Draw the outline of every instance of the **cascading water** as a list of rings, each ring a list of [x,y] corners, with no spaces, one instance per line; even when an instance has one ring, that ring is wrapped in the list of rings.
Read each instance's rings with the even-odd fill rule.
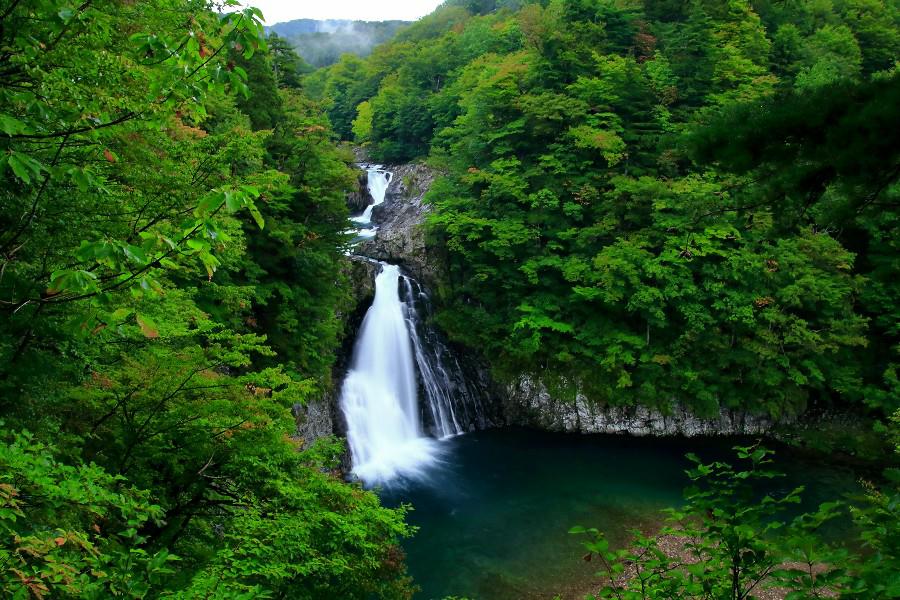
[[[402,275],[403,296],[408,328],[410,333],[417,367],[428,410],[425,416],[430,430],[436,437],[445,438],[467,432],[472,425],[486,426],[486,422],[477,394],[472,391],[462,374],[462,368],[439,334],[429,323],[431,308],[428,295],[414,279]]]
[[[360,228],[357,233],[360,238],[372,238],[378,229],[371,226],[372,213],[374,208],[384,202],[387,190],[391,180],[392,174],[384,169],[379,165],[367,167],[367,185],[369,192],[373,199],[373,203],[367,206],[362,214],[350,219]]]
[[[400,269],[395,265],[382,264],[382,269],[375,282],[376,292],[373,304],[365,316],[354,352],[351,369],[344,382],[341,397],[341,406],[347,421],[347,434],[353,461],[353,473],[368,484],[385,483],[399,476],[414,477],[437,458],[437,441],[424,436],[420,423],[415,370],[412,347],[406,323],[406,308],[399,298]]]
[[[384,484],[401,477],[414,478],[424,475],[425,469],[436,461],[440,450],[437,440],[461,434],[472,426],[485,424],[476,395],[471,393],[459,366],[437,332],[429,325],[430,307],[427,296],[415,280],[401,274],[398,266],[379,262],[382,268],[375,281],[375,298],[363,321],[356,343],[350,369],[341,389],[341,407],[347,423],[347,437],[352,455],[353,473],[369,485]],[[374,236],[378,229],[371,225],[372,208],[384,202],[392,174],[379,166],[368,167],[368,186],[374,201],[361,216],[351,218],[357,227],[358,240]],[[418,400],[420,388],[426,404],[425,410],[420,409]]]

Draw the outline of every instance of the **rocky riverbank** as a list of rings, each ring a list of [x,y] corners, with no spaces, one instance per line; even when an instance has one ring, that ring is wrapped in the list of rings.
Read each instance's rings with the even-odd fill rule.
[[[667,412],[639,406],[626,407],[602,405],[591,401],[579,392],[571,399],[561,399],[552,395],[543,384],[526,375],[505,386],[502,399],[503,413],[507,423],[533,427],[550,431],[663,436],[680,436],[762,434],[771,430],[776,424],[768,418],[722,409],[719,415],[713,418],[700,418],[681,407],[676,406]]]

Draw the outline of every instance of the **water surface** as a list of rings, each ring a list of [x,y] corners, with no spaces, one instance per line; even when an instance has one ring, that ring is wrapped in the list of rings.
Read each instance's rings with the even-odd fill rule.
[[[614,543],[623,544],[634,527],[650,531],[660,523],[660,509],[679,504],[686,480],[684,453],[693,451],[706,461],[733,457],[730,447],[749,441],[733,438],[696,438],[691,440],[554,434],[527,430],[509,429],[472,433],[444,441],[440,466],[430,468],[427,479],[395,485],[380,492],[386,504],[412,503],[409,521],[420,528],[416,536],[405,544],[411,574],[423,591],[416,598],[427,599],[457,596],[483,600],[514,600],[536,598],[581,598],[590,587],[597,565],[584,561],[579,537],[566,533],[575,524],[604,530]],[[833,498],[834,490],[845,490],[852,485],[852,474],[782,454],[780,465],[790,476],[777,485],[785,490],[798,483],[809,484],[808,500],[818,502]]]

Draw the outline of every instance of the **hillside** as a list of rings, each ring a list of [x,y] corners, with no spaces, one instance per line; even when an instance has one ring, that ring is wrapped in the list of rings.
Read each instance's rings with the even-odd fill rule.
[[[338,134],[368,145],[374,159],[388,164],[424,157],[446,174],[428,196],[434,207],[429,226],[434,253],[444,255],[443,303],[437,319],[458,342],[484,351],[496,374],[512,379],[526,372],[571,395],[580,391],[598,403],[671,408],[684,402],[706,416],[737,407],[775,416],[800,414],[812,407],[890,414],[896,409],[897,328],[891,307],[898,297],[895,235],[897,156],[896,120],[898,33],[896,11],[848,0],[823,11],[806,6],[743,2],[580,2],[452,2],[405,30],[363,62],[351,57],[309,77],[309,91],[328,95],[329,117]]]
[[[342,54],[348,53],[363,57],[369,55],[374,47],[391,39],[407,22],[399,21],[367,22],[369,21],[300,19],[276,24],[267,28],[268,33],[275,33],[289,42],[305,61],[315,67],[323,67],[336,63]]]

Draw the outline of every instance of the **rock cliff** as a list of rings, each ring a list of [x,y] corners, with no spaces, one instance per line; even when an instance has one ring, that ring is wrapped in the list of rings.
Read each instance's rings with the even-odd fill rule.
[[[413,164],[388,167],[393,175],[387,190],[384,203],[373,210],[372,220],[379,228],[375,237],[360,244],[357,248],[358,254],[400,265],[417,279],[429,287],[436,281],[438,264],[432,251],[425,243],[424,222],[431,207],[422,201],[436,177],[436,172],[423,165]]]
[[[554,431],[593,433],[670,436],[676,435],[690,437],[702,435],[761,434],[769,431],[776,425],[770,419],[732,411],[723,410],[715,418],[701,418],[677,406],[667,413],[644,407],[627,407],[605,406],[589,400],[582,394],[578,394],[572,400],[562,400],[551,395],[545,386],[529,377],[524,376],[505,387],[502,403],[504,415],[507,423]]]
[[[372,203],[372,197],[368,189],[368,181],[366,172],[361,170],[358,176],[356,188],[348,195],[347,200],[348,208],[354,213],[362,212],[368,205]]]

